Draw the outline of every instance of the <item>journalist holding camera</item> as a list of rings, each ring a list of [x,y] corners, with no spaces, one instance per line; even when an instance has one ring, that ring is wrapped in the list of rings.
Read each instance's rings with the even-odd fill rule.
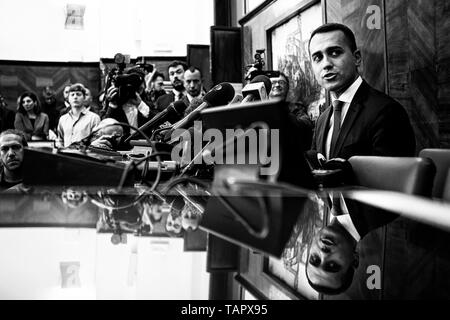
[[[150,112],[150,108],[141,96],[144,92],[145,88],[145,72],[139,67],[136,66],[123,71],[125,73],[115,75],[111,81],[111,86],[106,89],[105,102],[106,100],[106,111],[103,118],[113,118],[120,122],[128,124],[135,127],[139,127],[146,123],[151,116]],[[124,137],[129,135],[135,130],[131,130],[127,126],[124,130]]]

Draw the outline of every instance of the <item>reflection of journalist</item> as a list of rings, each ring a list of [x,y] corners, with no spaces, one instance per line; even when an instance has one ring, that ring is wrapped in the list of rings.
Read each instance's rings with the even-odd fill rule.
[[[400,104],[385,94],[372,88],[359,76],[358,71],[361,61],[361,53],[357,48],[353,32],[346,26],[339,24],[326,24],[313,31],[310,39],[309,50],[313,71],[319,84],[330,93],[332,104],[318,119],[315,129],[312,148],[322,158],[328,159],[340,158],[343,162],[353,156],[358,155],[393,156],[413,156],[415,152],[415,140],[412,128],[406,112]],[[335,218],[329,226],[320,231],[313,241],[307,260],[306,273],[310,283],[316,290],[325,293],[342,293],[350,284],[358,261],[355,250],[357,241],[372,229],[387,223],[393,219],[393,215],[370,215],[370,211],[355,210],[351,204],[343,201],[334,202],[333,211],[347,213]]]

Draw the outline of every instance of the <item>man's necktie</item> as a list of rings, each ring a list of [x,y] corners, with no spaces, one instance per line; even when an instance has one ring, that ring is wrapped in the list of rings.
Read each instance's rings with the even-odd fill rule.
[[[342,101],[336,100],[334,101],[333,102],[333,112],[334,120],[331,144],[330,148],[329,157],[330,158],[334,157],[334,155],[336,144],[339,134],[341,126],[341,114],[342,108],[344,103]]]

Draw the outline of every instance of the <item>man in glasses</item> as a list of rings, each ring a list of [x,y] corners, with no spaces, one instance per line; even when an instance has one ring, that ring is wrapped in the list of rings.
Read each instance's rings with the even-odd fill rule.
[[[281,72],[277,73],[270,77],[272,88],[269,94],[269,99],[280,99],[286,101],[290,114],[291,119],[294,124],[301,132],[302,137],[301,141],[303,146],[302,148],[305,150],[309,149],[311,145],[314,125],[310,118],[306,112],[305,107],[301,103],[297,102],[288,101],[287,99],[289,91],[289,81],[286,75]]]

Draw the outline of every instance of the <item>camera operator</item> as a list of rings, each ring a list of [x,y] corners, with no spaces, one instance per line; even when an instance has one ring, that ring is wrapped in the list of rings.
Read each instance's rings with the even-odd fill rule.
[[[138,67],[133,67],[125,71],[124,75],[118,75],[113,82],[113,85],[106,91],[107,107],[106,112],[103,118],[113,118],[120,122],[127,123],[135,127],[139,127],[146,123],[152,115],[150,113],[150,109],[147,103],[142,99],[141,94],[143,94],[145,89],[145,73]],[[124,128],[124,135],[127,136],[130,134],[130,128]]]

